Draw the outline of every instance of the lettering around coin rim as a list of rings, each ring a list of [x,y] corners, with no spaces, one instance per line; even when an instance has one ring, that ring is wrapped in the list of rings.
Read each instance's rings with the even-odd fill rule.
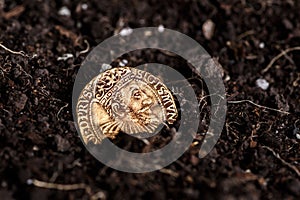
[[[91,143],[100,144],[103,139],[107,137],[113,139],[121,130],[127,134],[148,133],[154,132],[158,126],[164,123],[172,124],[177,120],[178,112],[173,97],[171,93],[161,80],[150,73],[142,70],[128,67],[121,67],[108,70],[100,74],[90,81],[84,88],[79,96],[76,108],[77,117],[77,121],[80,133],[85,144]]]

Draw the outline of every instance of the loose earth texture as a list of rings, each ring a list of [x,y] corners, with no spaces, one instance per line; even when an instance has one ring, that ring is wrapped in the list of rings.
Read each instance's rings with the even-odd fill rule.
[[[0,199],[139,199],[234,199],[300,199],[300,193],[300,119],[300,1],[294,0],[281,1],[241,0],[183,0],[161,1],[156,0],[100,1],[66,0],[60,1],[18,0],[14,1],[0,0]],[[143,63],[158,62],[173,67],[187,78],[199,96],[199,105],[203,109],[198,131],[194,141],[185,154],[172,164],[161,170],[143,174],[133,174],[116,171],[97,161],[85,148],[75,128],[72,113],[72,90],[77,72],[86,56],[96,45],[114,34],[119,33],[126,37],[136,27],[156,26],[161,31],[167,28],[179,31],[196,40],[222,65],[224,83],[227,91],[228,109],[226,122],[221,137],[209,155],[202,159],[198,159],[198,152],[209,122],[206,115],[209,115],[209,100],[205,85],[185,61],[172,54],[159,51],[142,50],[126,54],[110,65],[118,68],[125,59],[127,66],[135,67]],[[119,134],[113,142],[120,147],[135,152],[144,152],[162,147],[171,140],[178,125],[176,121],[169,129],[164,129],[160,134],[149,140],[149,144],[124,134]],[[179,95],[182,88],[177,88]]]

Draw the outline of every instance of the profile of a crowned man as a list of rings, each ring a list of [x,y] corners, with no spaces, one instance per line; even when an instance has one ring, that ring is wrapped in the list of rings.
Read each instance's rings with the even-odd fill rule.
[[[149,133],[153,133],[161,125],[166,122],[172,124],[175,120],[177,116],[177,112],[174,100],[172,94],[160,80],[149,73],[141,70],[125,67],[127,68],[115,68],[104,73],[92,80],[90,86],[94,99],[91,99],[90,112],[89,110],[92,131],[88,131],[87,135],[82,135],[85,142],[93,141],[93,143],[99,143],[106,137],[113,139],[121,131],[128,134]]]

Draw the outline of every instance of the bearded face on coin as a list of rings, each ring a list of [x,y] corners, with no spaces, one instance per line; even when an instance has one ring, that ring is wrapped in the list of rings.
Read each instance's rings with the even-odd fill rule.
[[[95,144],[99,144],[106,137],[113,139],[121,131],[127,134],[134,134],[145,133],[150,135],[156,131],[161,124],[166,123],[172,124],[176,121],[177,115],[177,109],[172,95],[168,88],[163,84],[161,80],[149,73],[141,70],[126,67],[114,68],[99,75],[89,82],[83,90],[78,100],[77,109],[78,125],[83,139],[85,143],[91,142]]]
[[[113,117],[119,125],[120,129],[124,132],[128,134],[147,133],[151,133],[155,131],[161,123],[165,122],[164,109],[155,91],[148,85],[146,83],[139,80],[132,80],[115,93],[112,99],[112,105]]]

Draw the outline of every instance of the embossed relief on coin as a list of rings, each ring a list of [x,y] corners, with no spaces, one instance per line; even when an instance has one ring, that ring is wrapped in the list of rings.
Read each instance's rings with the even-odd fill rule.
[[[168,88],[164,85],[160,79],[147,72],[133,68],[126,67],[114,68],[106,71],[96,77],[87,84],[79,97],[77,107],[77,119],[81,135],[85,143],[91,142],[95,144],[99,144],[106,137],[113,139],[121,131],[130,134],[134,134],[145,133],[149,134],[153,133],[164,123],[172,124],[177,120],[178,112],[173,97]]]

